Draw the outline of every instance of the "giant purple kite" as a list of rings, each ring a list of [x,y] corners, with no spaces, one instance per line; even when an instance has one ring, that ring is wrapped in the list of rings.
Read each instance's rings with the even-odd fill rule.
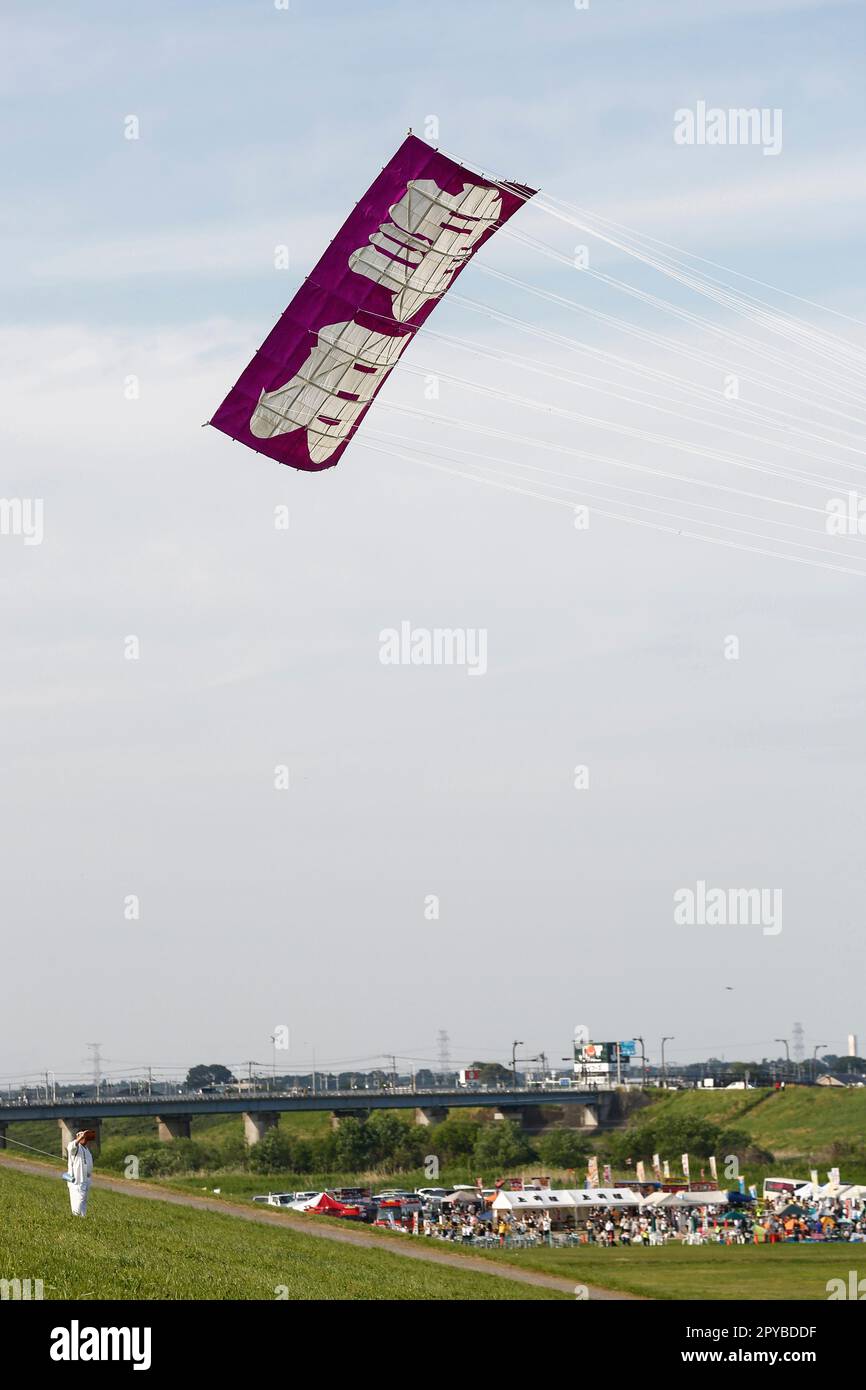
[[[255,450],[296,469],[316,471],[335,466],[393,367],[433,308],[477,250],[537,190],[478,176],[410,134],[367,190],[209,423]]]

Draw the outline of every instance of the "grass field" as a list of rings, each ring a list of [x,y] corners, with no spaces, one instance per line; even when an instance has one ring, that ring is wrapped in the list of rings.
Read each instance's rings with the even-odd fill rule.
[[[0,1168],[0,1197],[5,1211],[0,1235],[0,1278],[42,1278],[48,1299],[274,1299],[281,1286],[289,1299],[424,1300],[486,1300],[563,1297],[555,1292],[483,1277],[474,1271],[427,1266],[386,1251],[357,1249],[300,1233],[289,1227],[251,1225],[232,1216],[192,1210],[96,1190],[86,1222],[77,1222],[69,1215],[65,1185]],[[640,1296],[665,1300],[826,1300],[829,1279],[848,1279],[849,1269],[866,1276],[866,1246],[843,1244],[716,1247],[670,1245],[658,1248],[610,1249],[579,1247],[564,1250],[474,1251],[432,1243],[429,1248],[462,1258],[468,1252],[489,1261]],[[406,1238],[365,1227],[365,1233],[392,1247]],[[191,1180],[175,1185],[200,1195],[205,1184]],[[315,1223],[345,1229],[344,1224],[317,1217]]]
[[[468,1253],[490,1261],[557,1276],[581,1284],[662,1300],[789,1300],[800,1301],[827,1300],[827,1281],[840,1278],[847,1282],[849,1270],[859,1268],[858,1278],[866,1276],[866,1245],[843,1242],[813,1245],[794,1244],[730,1246],[688,1246],[677,1243],[659,1247],[573,1247],[565,1249],[540,1248],[519,1251],[463,1249],[459,1244],[452,1247],[458,1256]],[[404,1238],[377,1228],[370,1232],[383,1241],[399,1241]],[[343,1224],[332,1218],[313,1218],[333,1226]]]
[[[504,1253],[508,1262],[521,1267],[656,1299],[717,1300],[827,1300],[827,1280],[841,1278],[847,1281],[849,1269],[858,1269],[866,1277],[866,1246],[834,1243],[825,1245],[705,1246],[670,1245],[646,1248],[535,1250]],[[504,1258],[496,1252],[488,1252],[488,1258]]]
[[[43,1279],[45,1299],[240,1300],[277,1300],[279,1288],[289,1300],[488,1300],[563,1299],[569,1296],[464,1270],[423,1264],[386,1251],[359,1249],[275,1227],[253,1225],[230,1216],[187,1209],[99,1190],[91,1193],[91,1209],[84,1222],[71,1217],[65,1184],[0,1168],[0,1198],[4,1214],[0,1234],[0,1279]]]

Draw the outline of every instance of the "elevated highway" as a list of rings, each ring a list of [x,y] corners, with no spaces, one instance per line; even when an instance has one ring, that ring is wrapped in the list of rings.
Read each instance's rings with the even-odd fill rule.
[[[417,1123],[432,1124],[444,1119],[450,1110],[492,1108],[495,1118],[513,1118],[529,1129],[540,1123],[540,1107],[558,1106],[574,1114],[580,1127],[593,1128],[613,1122],[619,1113],[618,1096],[616,1090],[564,1088],[515,1087],[502,1089],[400,1089],[304,1092],[246,1091],[225,1094],[88,1098],[66,1098],[26,1104],[14,1101],[0,1101],[0,1148],[6,1147],[6,1129],[15,1124],[54,1120],[59,1126],[62,1149],[78,1129],[95,1128],[98,1137],[103,1119],[152,1118],[160,1138],[166,1142],[191,1135],[193,1120],[206,1115],[242,1115],[247,1143],[257,1143],[283,1112],[329,1112],[335,1124],[347,1116],[362,1118],[379,1109],[413,1111]]]

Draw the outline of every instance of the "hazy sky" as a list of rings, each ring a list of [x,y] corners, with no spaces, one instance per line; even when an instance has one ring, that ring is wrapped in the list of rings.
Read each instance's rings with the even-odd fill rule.
[[[799,1019],[808,1043],[842,1051],[849,1030],[863,1035],[864,580],[595,517],[579,534],[569,511],[354,446],[330,473],[299,475],[202,428],[345,215],[405,135],[435,115],[445,151],[863,319],[863,6],[790,0],[595,0],[581,13],[569,0],[345,3],[220,0],[182,6],[157,0],[145,6],[6,4],[3,49],[3,497],[44,498],[44,543],[2,535],[2,1084],[38,1070],[84,1071],[88,1042],[101,1040],[107,1071],[271,1057],[269,1036],[280,1023],[292,1030],[286,1070],[397,1057],[434,1060],[439,1029],[449,1031],[453,1061],[509,1055],[514,1038],[558,1061],[580,1022],[597,1038],[675,1035],[669,1057],[777,1055]],[[670,452],[480,396],[446,381],[432,406],[416,373],[397,371],[382,400],[664,467]],[[414,344],[407,362],[672,435],[677,422],[464,354],[432,337]],[[700,102],[783,110],[783,149],[679,147],[672,138],[674,111]],[[473,265],[459,281],[460,294],[636,359],[657,360],[647,344],[508,286]],[[378,633],[402,623],[487,630],[488,671],[381,665]],[[673,892],[697,884],[783,890],[784,929],[674,925]],[[439,307],[430,327],[557,363],[566,356],[456,302]],[[478,259],[554,292],[575,294],[574,276],[503,234]],[[569,255],[583,236],[529,208],[513,224]],[[586,301],[639,325],[652,321],[646,305],[592,282]],[[368,421],[438,447],[445,433],[381,405]],[[600,245],[594,265],[639,282],[631,262]],[[680,336],[684,366],[701,332],[654,316],[652,326]],[[731,473],[689,456],[676,466],[730,481]],[[487,440],[478,447],[527,459],[529,447]],[[864,342],[856,326],[822,317],[821,325]],[[455,446],[473,449],[477,437],[446,426]],[[290,790],[274,790],[275,766],[289,766]],[[274,269],[274,246],[286,243],[291,267]],[[574,789],[576,764],[589,767],[589,789]],[[126,896],[140,898],[140,920],[125,919]],[[288,532],[273,527],[278,505],[289,507]],[[439,920],[425,917],[426,895],[439,896]],[[123,138],[128,115],[139,118],[139,140]],[[729,635],[740,639],[740,660],[724,659]],[[124,659],[127,637],[139,638],[140,660]]]

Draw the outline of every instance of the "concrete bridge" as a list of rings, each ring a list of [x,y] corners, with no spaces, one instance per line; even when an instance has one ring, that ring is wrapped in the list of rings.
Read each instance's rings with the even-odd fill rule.
[[[619,1095],[615,1090],[549,1090],[517,1087],[499,1090],[450,1090],[414,1091],[408,1088],[376,1091],[328,1091],[321,1094],[264,1092],[225,1095],[88,1099],[66,1099],[26,1104],[0,1101],[0,1149],[6,1148],[6,1133],[9,1125],[54,1119],[59,1126],[61,1154],[78,1129],[95,1129],[98,1143],[103,1119],[144,1117],[154,1120],[159,1138],[167,1142],[191,1136],[192,1122],[198,1116],[219,1114],[241,1114],[247,1144],[257,1143],[284,1113],[317,1111],[330,1113],[334,1126],[347,1116],[363,1119],[376,1109],[411,1110],[417,1123],[431,1125],[445,1119],[451,1110],[493,1108],[495,1119],[512,1118],[528,1129],[541,1127],[541,1107],[561,1106],[577,1119],[578,1127],[593,1128],[615,1123],[620,1114]]]

